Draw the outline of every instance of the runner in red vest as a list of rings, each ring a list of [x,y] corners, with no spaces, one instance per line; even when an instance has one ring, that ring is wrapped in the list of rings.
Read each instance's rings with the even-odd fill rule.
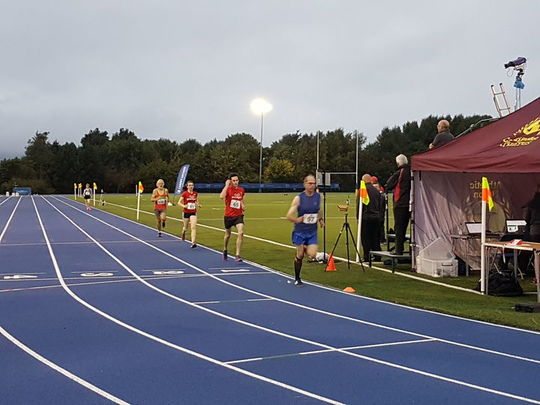
[[[200,206],[198,199],[198,192],[194,191],[194,184],[191,180],[187,182],[187,190],[182,193],[178,205],[183,208],[183,219],[182,240],[185,240],[185,234],[189,222],[191,231],[191,241],[192,243],[191,248],[196,248],[196,236],[197,214],[197,210]]]
[[[245,192],[243,188],[239,186],[239,178],[238,174],[232,173],[226,181],[225,185],[220,194],[220,198],[224,200],[225,204],[224,221],[225,229],[223,259],[228,260],[227,246],[231,235],[231,228],[235,225],[238,233],[236,244],[236,254],[235,261],[241,262],[240,252],[242,244],[244,231],[244,213],[245,209],[244,198]]]
[[[157,188],[154,189],[152,195],[151,200],[154,204],[154,210],[156,217],[157,221],[158,237],[162,236],[161,232],[164,227],[165,229],[166,214],[169,198],[168,189],[164,188],[164,184],[165,184],[163,179],[159,179],[156,183]]]

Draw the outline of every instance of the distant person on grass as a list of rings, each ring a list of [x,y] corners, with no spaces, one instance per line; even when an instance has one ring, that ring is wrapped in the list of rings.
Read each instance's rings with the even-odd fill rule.
[[[235,173],[231,173],[225,183],[225,185],[220,194],[220,198],[224,201],[225,205],[224,220],[225,231],[224,242],[223,259],[228,260],[228,245],[231,235],[231,229],[234,225],[237,230],[236,251],[235,262],[241,262],[242,260],[240,254],[244,232],[244,217],[245,207],[244,198],[245,192],[243,188],[239,186],[239,176]]]
[[[163,179],[159,179],[156,183],[157,188],[154,189],[152,195],[151,200],[154,204],[154,212],[156,216],[158,233],[158,237],[162,237],[162,229],[165,228],[166,222],[166,214],[169,198],[168,189],[164,188],[164,184],[165,184]]]
[[[198,199],[198,192],[194,191],[194,183],[190,179],[187,183],[187,190],[182,193],[178,203],[183,209],[183,217],[182,240],[185,240],[185,236],[188,225],[189,222],[191,230],[191,241],[192,243],[191,248],[196,248],[196,236],[197,214],[197,210],[200,206]]]
[[[87,210],[91,210],[90,202],[92,197],[92,189],[91,189],[89,184],[87,183],[85,188],[83,191],[83,196]]]
[[[301,278],[301,270],[303,258],[306,252],[309,259],[313,261],[316,257],[318,245],[317,234],[317,223],[324,226],[320,205],[320,195],[316,190],[316,180],[314,176],[310,174],[304,178],[304,191],[293,198],[292,202],[286,217],[290,221],[294,223],[294,229],[292,233],[292,242],[296,247],[296,254],[294,262],[295,281],[295,285],[299,286],[303,285]]]

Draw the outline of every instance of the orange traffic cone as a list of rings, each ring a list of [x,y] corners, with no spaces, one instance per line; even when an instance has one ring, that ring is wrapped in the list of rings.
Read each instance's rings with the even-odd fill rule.
[[[355,289],[349,286],[345,288],[344,287],[343,291],[349,293],[355,293],[356,291]]]
[[[325,271],[337,271],[336,267],[335,266],[333,255],[331,254],[329,257],[329,258]]]

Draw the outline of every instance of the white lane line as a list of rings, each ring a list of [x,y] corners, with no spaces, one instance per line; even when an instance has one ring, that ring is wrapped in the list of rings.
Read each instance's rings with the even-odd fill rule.
[[[207,270],[246,270],[250,271],[252,269],[247,268],[237,267],[226,267],[220,266],[222,267],[208,267]]]
[[[216,359],[175,344],[139,329],[116,318],[101,310],[82,299],[69,288],[64,281],[57,261],[52,246],[48,245],[48,250],[56,272],[60,282],[65,291],[75,300],[86,307],[107,319],[125,328],[162,344],[193,356],[264,382],[269,383],[288,390],[325,402],[333,404],[341,404],[340,402],[313,393],[285,383],[230,365]],[[179,301],[183,301],[189,305],[200,308],[208,312],[218,314],[217,312],[209,310],[203,307],[194,305],[155,287],[141,278],[122,262],[111,253],[68,217],[43,197],[41,198],[63,216],[85,235],[91,239],[106,253],[131,274],[144,284],[153,289]],[[32,201],[46,242],[48,242],[48,236],[33,198]],[[220,313],[219,316],[224,316]]]
[[[12,198],[11,196],[5,199],[1,202],[0,201],[0,206],[2,205]]]
[[[16,205],[15,206],[9,217],[7,222],[3,230],[0,234],[0,244],[2,240],[2,239],[6,232],[12,219],[21,200],[20,198],[19,198]]]
[[[389,269],[375,266],[371,266],[373,269],[384,272],[393,274],[402,277],[408,278],[427,283],[470,293],[482,295],[481,292],[436,281],[427,279],[409,274],[398,272],[393,272]],[[295,249],[295,247],[293,246],[270,240],[246,234],[244,234],[244,237],[289,249]],[[198,221],[197,225],[202,227],[220,232],[224,232],[223,228],[219,228],[212,226],[203,224]],[[136,211],[136,209],[118,204],[108,203],[111,205],[123,208],[129,210]],[[341,261],[345,261],[348,259],[338,256],[333,256]],[[140,212],[150,215],[155,215],[154,213],[141,210]],[[182,220],[172,217],[167,217],[171,220],[180,221]],[[361,264],[351,261],[352,264],[358,265]],[[112,215],[106,211],[102,211]],[[231,233],[236,234],[236,231]]]
[[[46,246],[46,242],[36,242],[32,243],[6,243],[2,244],[2,247],[8,247],[31,246]],[[94,243],[90,241],[68,241],[64,242],[51,242],[51,245],[55,246],[58,245],[91,245]],[[127,240],[123,241],[102,241],[102,243],[107,244],[130,243],[136,243],[136,241],[130,241]],[[153,242],[172,242],[177,243],[177,240],[168,240],[166,239],[162,240],[154,239]]]
[[[35,275],[23,274],[15,274],[13,275],[9,275],[3,276],[3,280],[23,280],[27,281],[36,279],[39,277]]]
[[[63,368],[49,360],[33,350],[17,339],[0,326],[0,332],[3,336],[25,352],[37,360],[48,366],[59,373],[92,391],[115,403],[125,405],[130,404],[121,399],[105,391],[83,379]]]
[[[282,303],[311,311],[346,320],[387,330],[404,333],[409,335],[427,339],[436,339],[441,342],[452,345],[504,357],[540,364],[540,360],[525,357],[462,343],[401,329],[359,319],[315,308],[289,301],[240,286],[226,280],[216,277],[216,275],[205,271],[196,267],[185,261],[121,229],[83,211],[72,205],[55,198],[56,200],[81,213],[87,215],[104,224],[118,231],[131,237],[169,257],[227,285],[266,298],[270,298]],[[258,267],[269,271],[282,277],[290,278],[274,270],[268,268],[264,266],[258,265]],[[114,216],[136,224],[143,227],[150,228],[145,225],[136,223],[125,218]],[[336,292],[336,290],[323,286],[317,285],[317,287],[324,288],[328,290]],[[201,247],[216,253],[216,251],[201,245]],[[354,297],[364,298],[370,300],[375,300],[365,297],[355,295]],[[402,308],[415,309],[401,305],[397,305]],[[446,315],[428,311],[428,313],[440,315]],[[380,300],[374,301],[393,305]],[[468,320],[474,323],[479,321]],[[487,324],[491,326],[500,326],[498,325]],[[114,215],[107,212],[103,211],[112,216]],[[467,320],[466,318],[457,318],[460,319]],[[530,332],[518,329],[519,331]]]
[[[118,258],[105,248],[96,240],[95,242],[103,251],[135,277],[150,288],[174,300],[178,301],[232,321],[280,336],[344,354],[352,357],[359,358],[364,360],[417,374],[439,380],[510,398],[516,399],[540,405],[540,401],[533,399],[467,382],[420,370],[398,364],[359,354],[340,349],[335,347],[268,328],[226,315],[183,299],[158,288],[151,284],[143,280]],[[48,203],[84,234],[91,239],[94,238],[84,230],[52,204],[44,198],[43,199]],[[129,235],[128,233],[105,222],[66,203],[81,214],[85,214],[121,232]],[[199,271],[203,272],[205,271],[166,252],[154,247],[157,250]],[[427,339],[431,339],[439,341],[439,339],[429,336],[421,336]],[[419,336],[421,335],[408,332],[410,334]],[[143,244],[151,245],[141,240]],[[138,239],[136,236],[131,235],[133,238]],[[264,296],[262,293],[255,294]],[[269,296],[266,298],[274,298]]]
[[[67,283],[68,286],[87,286],[103,284],[108,284],[130,282],[137,282],[139,281],[130,276],[126,276],[121,280],[113,280],[103,281],[75,283]],[[63,286],[60,284],[56,284],[52,285],[39,286],[31,287],[27,287],[7,289],[0,289],[0,293],[15,292],[24,291],[45,289],[56,288],[60,288]],[[178,278],[173,276],[164,277],[160,277],[142,276],[148,280],[161,280],[165,279]],[[55,278],[49,280],[59,281]],[[65,280],[69,280],[66,277]]]
[[[325,349],[325,350],[308,351],[281,355],[263,357],[251,358],[229,361],[228,364],[236,364],[243,363],[287,357],[292,357],[304,355],[309,355],[325,353],[336,352],[336,350]],[[357,346],[353,346],[338,348],[341,350],[348,350],[346,351],[370,348],[386,347],[400,345],[422,343],[436,341],[433,339],[416,339],[418,340],[413,340],[393,342],[387,343],[364,345]]]
[[[244,269],[221,269],[221,272],[226,273],[236,273],[245,272],[249,272],[252,270]]]
[[[193,301],[193,304],[200,305],[212,304],[235,303],[250,302],[267,301],[271,301],[271,299],[265,298],[256,298],[258,299],[253,299],[235,300],[231,300],[203,301]]]

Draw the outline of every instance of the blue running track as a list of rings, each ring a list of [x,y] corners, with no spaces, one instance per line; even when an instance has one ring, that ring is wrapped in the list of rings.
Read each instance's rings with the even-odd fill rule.
[[[220,253],[202,246],[195,249],[168,233],[159,239],[154,229],[97,209],[88,212],[81,204],[59,196],[0,197],[0,404],[88,404],[111,403],[162,404],[298,404],[306,403],[387,404],[485,404],[540,403],[540,334],[400,306],[307,283],[302,287],[294,287],[289,277],[254,263],[223,261]]]

